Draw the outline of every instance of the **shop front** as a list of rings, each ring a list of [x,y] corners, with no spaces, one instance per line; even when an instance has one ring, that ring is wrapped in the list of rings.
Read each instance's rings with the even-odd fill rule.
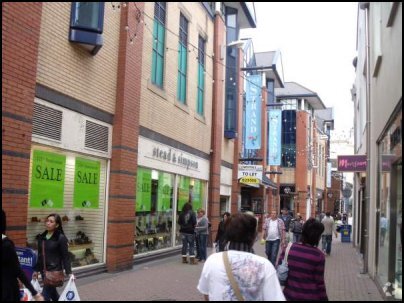
[[[80,268],[100,265],[105,263],[105,211],[107,207],[107,193],[109,159],[111,154],[111,125],[102,122],[36,98],[34,107],[33,130],[30,163],[29,200],[27,220],[27,246],[37,251],[38,247],[37,241],[38,235],[44,232],[46,218],[49,214],[56,213],[61,217],[64,232],[69,242],[69,253],[73,268]]]
[[[377,207],[380,211],[377,216],[378,224],[378,239],[376,247],[377,253],[377,279],[386,296],[391,297],[398,300],[402,300],[402,114],[400,110],[381,138],[378,143],[378,205]]]
[[[178,217],[185,203],[190,202],[195,212],[200,208],[207,209],[207,182],[209,175],[209,161],[190,152],[140,136],[139,141],[139,152],[137,178],[137,187],[135,211],[136,215],[134,254],[147,254],[172,249],[182,244],[179,232]]]

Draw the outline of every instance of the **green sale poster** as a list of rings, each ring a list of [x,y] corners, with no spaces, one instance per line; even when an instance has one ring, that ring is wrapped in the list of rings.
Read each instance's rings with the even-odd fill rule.
[[[170,209],[171,209],[171,204],[170,206],[172,187],[172,181],[171,174],[161,172],[159,173],[158,192],[158,211],[166,211]]]
[[[136,211],[138,212],[149,211],[151,210],[151,171],[150,169],[138,168],[137,173],[137,182],[136,205]]]
[[[190,186],[190,177],[180,176],[180,178],[178,190],[178,211],[182,211],[182,207],[183,207],[185,203],[189,202]]]
[[[74,208],[92,208],[96,209],[99,207],[100,175],[100,162],[80,158],[76,158],[75,163],[74,197],[73,199],[74,203]]]
[[[65,176],[66,156],[38,150],[34,150],[33,155],[31,179],[30,204],[30,207],[37,208],[63,208],[64,204],[64,192]]]
[[[193,194],[193,200],[192,202],[194,211],[196,211],[200,208],[202,208],[202,182],[198,180],[196,180],[194,181]]]

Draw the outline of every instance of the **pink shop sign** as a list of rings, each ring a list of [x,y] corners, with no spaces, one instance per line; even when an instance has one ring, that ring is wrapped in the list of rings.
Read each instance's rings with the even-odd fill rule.
[[[347,172],[366,172],[367,164],[367,160],[366,155],[340,155],[342,156],[338,156],[338,171]]]

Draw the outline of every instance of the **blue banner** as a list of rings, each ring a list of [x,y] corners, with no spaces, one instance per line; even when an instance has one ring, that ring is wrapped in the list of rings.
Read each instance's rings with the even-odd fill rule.
[[[34,250],[31,249],[26,247],[15,247],[16,253],[19,260],[20,265],[28,279],[30,282],[32,279],[32,275],[34,271],[34,267],[36,264],[37,260],[37,256]]]
[[[246,95],[246,122],[245,131],[246,135],[245,140],[245,149],[261,149],[261,89],[262,81],[261,74],[257,75],[253,75],[247,76]]]
[[[282,110],[278,109],[273,109],[269,111],[268,118],[269,123],[268,140],[268,165],[281,165],[281,139],[282,117]]]

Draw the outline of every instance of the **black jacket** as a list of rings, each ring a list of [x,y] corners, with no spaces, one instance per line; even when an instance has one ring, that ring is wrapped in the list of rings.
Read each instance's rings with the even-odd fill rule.
[[[43,264],[43,251],[42,247],[44,241],[45,244],[45,251],[46,271],[54,271],[65,270],[66,274],[72,274],[70,258],[68,252],[68,241],[65,235],[60,232],[59,230],[55,230],[53,234],[49,240],[46,240],[47,231],[41,234],[38,240],[38,261],[34,269],[37,271],[43,272],[44,269]]]
[[[2,276],[2,296],[2,301],[20,301],[19,287],[17,279],[18,278],[32,294],[34,296],[38,293],[32,286],[30,282],[21,268],[15,249],[14,243],[8,238],[4,238],[2,241],[2,270],[1,268]]]
[[[197,221],[196,220],[196,216],[194,212],[192,211],[188,211],[190,212],[184,213],[182,212],[179,216],[178,223],[180,226],[180,233],[190,234],[194,234]]]

